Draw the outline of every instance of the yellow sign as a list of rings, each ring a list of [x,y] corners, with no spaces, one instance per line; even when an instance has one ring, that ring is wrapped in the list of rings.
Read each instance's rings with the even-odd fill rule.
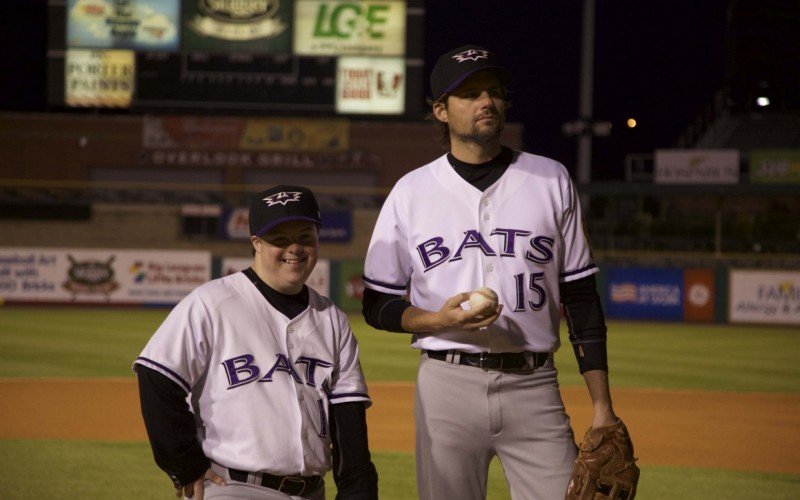
[[[321,151],[325,152],[340,151],[345,151],[349,149],[349,122],[344,119],[333,119],[329,120],[292,118],[275,118],[271,119],[248,119],[240,144],[241,150],[268,151]]]
[[[65,101],[68,106],[81,107],[130,107],[135,83],[135,52],[130,50],[89,50],[69,49],[66,54],[65,71]]]

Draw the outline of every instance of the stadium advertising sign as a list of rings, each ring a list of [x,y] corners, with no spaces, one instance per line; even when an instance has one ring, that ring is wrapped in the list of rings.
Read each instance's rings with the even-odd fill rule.
[[[338,61],[336,83],[336,111],[340,113],[369,114],[400,114],[404,113],[405,103],[406,83],[405,62],[403,58],[386,58],[356,57],[342,56]]]
[[[684,270],[684,319],[687,321],[695,321],[710,322],[714,321],[716,312],[715,303],[716,290],[715,289],[715,279],[714,270],[710,269],[697,269],[689,268]]]
[[[606,276],[607,298],[607,317],[622,319],[642,319],[679,320],[683,319],[683,308],[684,304],[683,293],[684,278],[681,269],[635,268],[610,268]]]
[[[351,260],[344,260],[339,263],[338,283],[339,289],[337,295],[339,307],[346,311],[361,311],[364,290],[364,286],[362,278],[363,274],[363,259],[355,259]]]
[[[729,276],[729,320],[733,323],[751,323],[800,325],[800,272],[786,270],[782,271],[774,270],[767,271],[753,270],[731,270]]]
[[[328,120],[316,119],[286,118],[284,119],[252,119],[248,120],[240,145],[242,150],[293,151],[345,151],[349,146],[349,121],[345,119],[332,119]]]
[[[321,211],[322,227],[320,228],[319,237],[321,242],[330,242],[343,243],[351,241],[352,237],[352,211]]]
[[[405,55],[406,26],[406,1],[386,1],[296,0],[295,5],[294,50],[297,55],[362,55],[401,56]]]
[[[183,20],[183,48],[188,49],[214,49],[223,51],[240,50],[263,52],[291,52],[291,2],[287,0],[184,0],[182,12]]]
[[[164,117],[146,116],[143,122],[143,135],[144,147],[150,149],[177,148],[212,150],[281,151],[344,151],[349,147],[350,125],[347,119],[273,118],[254,118],[250,119],[230,117],[215,118],[211,117]]]
[[[656,150],[654,179],[656,184],[737,184],[739,180],[739,172],[740,154],[738,150]]]
[[[179,50],[179,0],[68,0],[67,9],[67,47],[173,51]]]
[[[751,183],[769,184],[800,184],[800,149],[756,149],[749,152],[749,174],[748,178]]]
[[[220,150],[229,149],[236,150],[241,141],[246,124],[246,118],[211,117],[145,116],[143,122],[143,144],[146,149],[215,149]]]
[[[326,297],[330,297],[331,265],[329,260],[320,258],[306,282],[307,285],[321,295]],[[253,262],[253,258],[225,257],[221,261],[221,275],[226,276],[244,270],[251,266]]]
[[[209,280],[211,276],[211,257],[209,252],[199,251],[142,250],[138,251],[127,250],[50,249],[4,248],[0,250],[0,297],[7,302],[87,303],[92,304],[175,304],[193,289]]]
[[[65,102],[68,106],[79,107],[130,107],[135,84],[135,52],[128,50],[102,50],[68,49],[66,53],[65,77]]]
[[[136,157],[137,163],[144,164],[178,166],[279,168],[294,169],[376,169],[380,167],[381,160],[379,156],[365,151],[353,150],[336,153],[271,152],[225,151],[174,150],[162,150],[143,150],[137,153]]]

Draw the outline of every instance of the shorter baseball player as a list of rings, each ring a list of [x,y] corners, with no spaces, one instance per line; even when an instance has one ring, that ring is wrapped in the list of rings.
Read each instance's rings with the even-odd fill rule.
[[[365,409],[371,404],[358,356],[358,347],[345,314],[329,300],[304,284],[318,261],[320,214],[314,195],[307,188],[283,185],[258,193],[250,204],[249,223],[254,260],[251,268],[202,285],[185,297],[170,313],[133,364],[139,381],[142,414],[157,465],[172,478],[176,495],[190,498],[303,499],[323,500],[325,496],[323,475],[333,467],[338,499],[377,500],[377,474],[368,449]]]

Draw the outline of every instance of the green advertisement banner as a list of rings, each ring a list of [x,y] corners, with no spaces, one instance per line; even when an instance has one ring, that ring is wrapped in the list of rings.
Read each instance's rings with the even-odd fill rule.
[[[338,287],[338,304],[341,309],[348,312],[361,311],[361,303],[363,296],[363,284],[362,280],[363,270],[363,260],[357,259],[355,260],[343,260],[339,262]]]
[[[335,55],[404,56],[406,49],[406,2],[395,0],[368,1],[364,0],[295,0],[294,52],[299,55]]]
[[[750,151],[749,158],[749,179],[750,183],[761,184],[800,184],[800,149],[756,149]]]

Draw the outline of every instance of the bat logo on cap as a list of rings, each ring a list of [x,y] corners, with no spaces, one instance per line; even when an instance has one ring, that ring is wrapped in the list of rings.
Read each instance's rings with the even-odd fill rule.
[[[300,201],[301,192],[282,192],[284,191],[270,195],[262,200],[266,202],[267,206],[273,206],[277,204],[285,205],[289,202]]]
[[[488,58],[489,52],[484,50],[468,49],[451,57],[460,63],[469,60],[477,61],[479,59],[484,58]]]

